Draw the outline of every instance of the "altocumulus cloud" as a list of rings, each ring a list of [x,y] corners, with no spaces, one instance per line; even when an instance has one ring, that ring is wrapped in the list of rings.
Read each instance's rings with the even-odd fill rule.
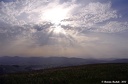
[[[119,9],[113,8],[112,6],[114,2],[110,1],[104,2],[99,1],[101,0],[97,0],[94,2],[93,0],[89,1],[81,0],[82,1],[74,0],[10,0],[6,1],[1,1],[0,4],[0,55],[11,55],[34,56],[72,56],[101,58],[108,57],[108,58],[115,57],[127,57],[128,53],[128,49],[127,45],[128,39],[126,38],[128,34],[126,34],[128,31],[128,23],[127,19],[123,20],[123,16],[119,13]]]

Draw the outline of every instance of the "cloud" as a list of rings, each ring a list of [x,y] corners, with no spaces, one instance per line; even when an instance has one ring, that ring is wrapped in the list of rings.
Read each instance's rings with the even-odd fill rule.
[[[63,19],[60,25],[63,26],[69,26],[75,29],[75,31],[83,31],[88,30],[88,29],[93,31],[95,27],[93,26],[97,26],[97,24],[101,23],[106,21],[107,23],[106,24],[112,19],[114,18],[115,19],[119,18],[117,11],[111,8],[111,2],[106,3],[94,2],[96,3],[90,2],[89,4],[85,5],[81,4],[77,4],[75,0],[68,1],[60,4],[60,0],[54,0],[50,1],[44,0],[37,0],[39,1],[33,0],[26,0],[22,1],[18,0],[14,2],[4,3],[5,2],[0,2],[1,6],[0,12],[0,22],[3,22],[10,25],[11,26],[15,25],[25,27],[25,25],[29,25],[32,26],[32,24],[35,28],[35,25],[45,25],[50,23],[51,25],[51,22],[47,22],[49,21],[42,19],[46,17],[41,16],[48,10],[49,10],[54,7],[61,7],[69,10],[68,18]],[[96,30],[100,30],[102,28],[98,27],[100,28]],[[37,30],[40,30],[38,26]],[[115,32],[110,32],[113,33]],[[111,27],[113,27],[112,25]],[[119,30],[118,32],[120,32]],[[50,28],[50,25],[49,26]]]
[[[105,3],[96,2],[94,3],[89,3],[89,4],[85,6],[81,5],[80,4],[76,10],[74,10],[74,11],[71,17],[72,18],[70,18],[66,20],[64,20],[68,22],[69,20],[69,25],[66,26],[77,28],[75,29],[81,32],[84,31],[99,32],[110,33],[114,33],[121,32],[128,29],[127,22],[128,21],[119,21],[117,20],[121,19],[120,14],[117,14],[117,10],[112,9],[111,6],[111,2]]]
[[[112,8],[112,4],[111,2],[103,3],[96,1],[97,2],[82,1],[85,3],[78,2],[78,0],[15,0],[17,1],[9,2],[0,2],[0,46],[1,46],[0,50],[0,54],[2,55],[6,54],[17,55],[41,55],[45,56],[45,55],[49,56],[53,55],[78,56],[76,55],[83,56],[93,56],[100,57],[103,55],[107,56],[107,55],[111,56],[111,55],[115,56],[119,53],[117,51],[121,52],[122,54],[123,49],[127,51],[127,47],[124,47],[120,48],[122,44],[117,43],[122,39],[117,40],[116,38],[114,41],[112,39],[118,36],[108,37],[111,39],[106,40],[107,37],[102,33],[104,33],[108,35],[111,33],[115,34],[119,32],[123,32],[128,29],[128,22],[126,21],[118,21],[118,20],[123,18],[118,14],[117,10]],[[47,14],[46,12],[56,8],[60,8],[65,11],[67,12],[66,17],[59,19],[60,23],[54,23],[54,21],[48,20],[50,19],[43,16],[43,15]],[[119,45],[117,48],[111,48],[110,44],[113,44],[111,43],[115,43],[116,46]],[[60,32],[56,32],[58,31],[54,29],[58,28],[60,27],[62,31]],[[56,17],[52,18],[56,20]],[[126,41],[126,37],[123,42]],[[97,33],[94,35],[92,34]],[[111,52],[112,54],[108,53]]]
[[[39,13],[41,10],[41,8],[45,7],[45,2],[46,4],[49,3],[45,1],[47,0],[37,0],[39,1],[33,0],[26,0],[22,1],[20,0],[16,0],[18,1],[6,3],[2,2],[0,2],[1,6],[1,11],[0,9],[1,15],[1,16],[0,20],[11,24],[12,25],[23,25],[27,23],[31,23],[33,20],[31,20],[31,18],[32,16],[34,20],[35,20],[37,20],[33,22],[36,22],[38,20],[39,22]]]
[[[100,32],[111,33],[124,32],[126,30],[128,30],[128,22],[121,22],[115,21],[111,21],[105,24],[106,25],[100,26],[100,27],[93,30],[92,31],[96,32]]]
[[[84,30],[91,28],[92,26],[105,21],[109,20],[113,18],[118,18],[118,15],[116,14],[116,10],[111,9],[111,5],[110,1],[109,3],[103,3],[105,4],[98,2],[96,3],[89,3],[88,5],[84,6],[83,5],[79,6],[75,11],[74,9],[74,12],[69,20],[69,22],[70,20],[72,24],[71,25],[75,26],[80,27]]]

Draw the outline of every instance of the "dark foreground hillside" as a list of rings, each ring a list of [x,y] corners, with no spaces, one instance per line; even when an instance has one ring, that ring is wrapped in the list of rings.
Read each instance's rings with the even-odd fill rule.
[[[124,83],[126,84],[128,81],[128,64],[91,64],[89,65],[77,66],[61,68],[57,68],[41,70],[29,72],[20,73],[10,74],[1,75],[0,78],[0,84],[101,84],[101,82],[114,82],[112,83],[116,82],[124,84]]]

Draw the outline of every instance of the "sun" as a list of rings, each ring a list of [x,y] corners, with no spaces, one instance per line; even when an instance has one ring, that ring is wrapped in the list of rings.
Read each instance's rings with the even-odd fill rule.
[[[61,24],[65,23],[63,21],[63,20],[68,19],[70,15],[69,14],[70,9],[69,8],[65,8],[61,6],[55,6],[57,7],[46,9],[48,10],[44,10],[41,15],[42,22],[43,21],[49,22],[53,24],[53,26],[48,29],[50,29],[49,32],[54,31],[52,32],[56,35],[61,35],[59,34],[66,35],[66,30],[63,28],[61,28]],[[66,26],[66,23],[65,24]]]
[[[65,9],[61,7],[54,7],[56,8],[52,8],[45,11],[43,13],[41,16],[41,18],[45,21],[51,22],[53,24],[58,25],[62,22],[61,21],[67,18],[67,15],[69,10],[67,9]]]

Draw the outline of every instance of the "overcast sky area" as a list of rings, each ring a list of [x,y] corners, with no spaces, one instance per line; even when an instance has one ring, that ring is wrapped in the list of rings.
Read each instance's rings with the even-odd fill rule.
[[[90,58],[128,58],[128,0],[0,0],[0,56],[40,56],[45,57],[54,56],[67,57]]]

